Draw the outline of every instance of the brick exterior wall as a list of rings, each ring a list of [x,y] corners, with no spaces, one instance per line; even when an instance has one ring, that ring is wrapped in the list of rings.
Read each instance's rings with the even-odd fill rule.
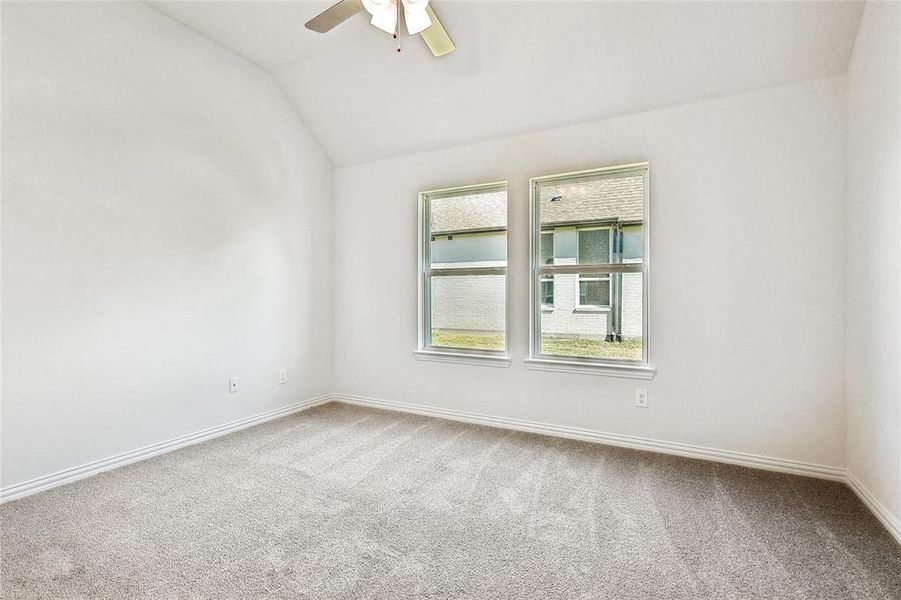
[[[505,276],[489,275],[474,276],[433,277],[431,291],[432,301],[432,311],[431,315],[432,327],[436,329],[478,332],[500,333],[504,332],[505,314]]]
[[[624,273],[622,279],[622,285],[623,289],[622,298],[622,335],[625,337],[641,337],[643,333],[643,313],[642,315],[643,277],[641,273]]]

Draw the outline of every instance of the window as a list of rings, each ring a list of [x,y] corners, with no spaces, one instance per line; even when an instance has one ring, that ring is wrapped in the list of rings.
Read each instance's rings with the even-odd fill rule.
[[[577,228],[578,242],[578,250],[577,263],[582,264],[602,264],[612,262],[611,233],[611,227]],[[578,309],[606,309],[610,307],[610,276],[600,276],[578,275]]]
[[[532,249],[531,346],[529,366],[650,377],[654,371],[649,365],[648,336],[648,257],[647,248],[648,164],[642,163],[532,179]],[[551,302],[553,310],[546,310]]]
[[[553,264],[554,258],[554,241],[553,232],[542,232],[540,240],[540,264]],[[554,281],[553,276],[542,276],[541,283],[540,295],[542,307],[548,309],[552,309],[554,302]]]
[[[541,288],[540,293],[542,308],[553,308],[554,302],[554,280],[552,275],[546,275],[541,277]]]
[[[578,308],[594,308],[601,309],[610,307],[610,276],[593,276],[580,274],[578,278],[579,289],[578,292]]]
[[[420,358],[442,359],[466,357],[465,362],[482,360],[507,362],[506,357],[506,343],[507,195],[505,182],[487,184],[420,193],[419,290],[419,347],[416,355]]]
[[[543,232],[541,235],[540,262],[542,265],[553,264],[554,256],[554,243],[553,232]]]
[[[610,227],[605,227],[601,228],[582,228],[578,229],[578,262],[581,264],[602,264],[611,262]]]

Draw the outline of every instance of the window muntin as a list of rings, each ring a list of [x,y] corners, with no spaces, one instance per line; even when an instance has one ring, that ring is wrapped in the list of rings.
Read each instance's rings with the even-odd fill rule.
[[[608,366],[648,365],[647,334],[647,287],[646,283],[648,170],[647,163],[536,178],[532,179],[532,265],[531,358],[548,360],[556,359]],[[553,280],[555,292],[553,311],[547,311],[546,297],[548,280]],[[554,255],[548,260],[546,236],[553,232]]]
[[[425,351],[496,355],[506,353],[507,192],[504,182],[420,193],[420,306],[419,351]]]

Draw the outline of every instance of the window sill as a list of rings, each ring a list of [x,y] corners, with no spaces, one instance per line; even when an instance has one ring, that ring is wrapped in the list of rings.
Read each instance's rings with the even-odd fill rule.
[[[654,377],[656,370],[653,366],[645,365],[621,365],[601,363],[595,364],[553,359],[537,358],[524,359],[525,368],[532,370],[552,371],[596,375],[650,380]]]
[[[593,313],[610,312],[611,308],[607,307],[583,306],[578,306],[573,309],[573,313]]]
[[[448,352],[438,351],[420,350],[413,352],[413,356],[417,360],[476,365],[494,367],[507,368],[511,365],[511,360],[508,356],[502,355],[490,355],[470,354],[463,352]]]

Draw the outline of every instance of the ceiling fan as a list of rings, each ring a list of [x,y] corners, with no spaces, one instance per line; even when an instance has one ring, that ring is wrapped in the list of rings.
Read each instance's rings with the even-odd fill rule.
[[[435,57],[439,57],[453,52],[456,48],[427,0],[341,0],[306,23],[306,28],[321,33],[327,32],[354,15],[365,10],[371,15],[371,24],[381,30],[397,38],[400,22],[404,22],[410,35],[419,34]]]

